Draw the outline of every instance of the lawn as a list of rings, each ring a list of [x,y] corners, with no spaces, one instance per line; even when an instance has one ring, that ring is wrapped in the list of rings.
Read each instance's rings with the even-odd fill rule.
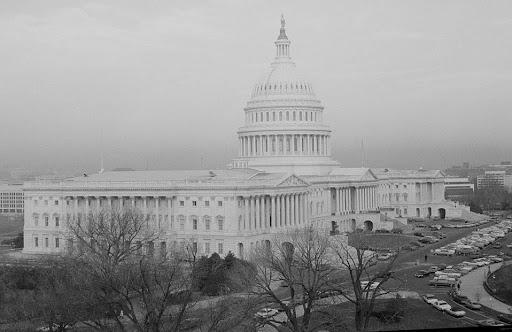
[[[500,300],[512,306],[512,265],[508,265],[499,269],[490,275],[487,281],[489,287],[491,292],[498,295],[496,297]]]
[[[412,242],[416,241],[416,237],[407,235],[396,234],[378,233],[351,233],[348,237],[348,244],[355,247],[367,248],[382,249],[384,250],[389,249],[396,249],[406,245]]]
[[[463,327],[468,327],[469,323],[447,315],[435,309],[421,300],[413,299],[405,299],[406,305],[405,304],[404,317],[397,323],[383,323],[375,317],[371,318],[369,324],[369,331],[375,331],[404,330],[429,329],[441,329]],[[327,325],[321,327],[328,331],[355,331],[353,304],[346,303],[331,306],[320,312],[313,313],[313,323],[316,324],[325,321]],[[377,312],[382,310],[393,300],[377,300],[375,310]]]

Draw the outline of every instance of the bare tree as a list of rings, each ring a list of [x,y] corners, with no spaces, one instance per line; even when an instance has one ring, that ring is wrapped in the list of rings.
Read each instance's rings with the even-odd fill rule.
[[[200,329],[203,332],[218,332],[241,331],[257,331],[254,319],[254,314],[260,301],[256,298],[247,295],[242,297],[238,296],[234,296],[224,297],[217,301],[213,301],[209,302],[203,313],[202,318],[203,323]]]
[[[190,255],[185,255],[186,251],[168,250],[165,246],[156,254],[154,242],[160,238],[161,231],[151,224],[149,220],[136,210],[131,209],[101,211],[96,214],[91,214],[84,220],[77,219],[69,222],[69,228],[74,240],[78,242],[78,249],[72,257],[78,260],[82,267],[78,273],[86,275],[94,289],[95,300],[104,303],[100,310],[92,309],[93,317],[83,323],[100,330],[109,329],[113,320],[120,330],[159,331],[178,331],[185,318],[193,298],[191,290],[191,262]]]
[[[372,251],[368,250],[365,239],[366,234],[360,233],[351,233],[352,241],[351,246],[340,237],[335,237],[331,242],[337,263],[346,274],[350,285],[349,287],[344,287],[340,284],[333,284],[332,287],[336,290],[345,298],[355,306],[355,327],[357,331],[363,331],[367,329],[369,321],[373,313],[376,299],[395,290],[390,288],[384,289],[382,285],[392,278],[396,279],[392,271],[398,256],[398,251],[385,263],[374,266],[376,261],[376,254]]]
[[[272,318],[264,322],[280,330],[299,331],[314,331],[318,326],[311,326],[311,318],[312,312],[318,300],[328,292],[329,281],[334,270],[329,264],[328,257],[329,240],[326,236],[320,233],[311,225],[282,235],[276,235],[273,240],[255,251],[253,258],[257,272],[253,293],[259,296],[269,304],[281,309],[285,315],[284,319]],[[276,289],[280,286],[287,287],[289,297],[286,301],[278,296]]]

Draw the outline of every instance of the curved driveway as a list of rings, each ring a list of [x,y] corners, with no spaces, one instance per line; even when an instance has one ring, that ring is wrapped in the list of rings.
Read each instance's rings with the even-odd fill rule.
[[[460,292],[472,300],[480,303],[485,306],[502,313],[510,314],[512,310],[512,307],[498,300],[489,294],[488,294],[483,285],[488,273],[489,267],[485,266],[476,269],[470,272],[461,278],[461,287]],[[491,264],[490,267],[491,272],[493,272],[501,267],[502,263]]]

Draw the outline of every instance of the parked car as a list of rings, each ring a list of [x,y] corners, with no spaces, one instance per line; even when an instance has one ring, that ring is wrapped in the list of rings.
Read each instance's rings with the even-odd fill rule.
[[[441,269],[437,266],[434,265],[430,266],[428,270],[430,273],[434,273],[440,270]]]
[[[496,249],[500,249],[502,248],[502,244],[498,242],[494,243],[494,245],[493,243],[492,248]]]
[[[422,298],[426,303],[431,304],[435,301],[437,301],[437,299],[433,296],[435,295],[430,294],[426,294],[422,296]]]
[[[501,322],[491,319],[486,319],[488,320],[483,320],[477,321],[477,324],[481,326],[490,326],[494,327],[505,326],[505,324]]]
[[[429,285],[432,286],[438,287],[439,286],[447,287],[451,287],[456,284],[456,283],[455,279],[435,279],[437,278],[429,280]]]
[[[512,315],[505,314],[501,314],[497,316],[498,319],[503,322],[509,325],[512,325]]]
[[[424,237],[424,234],[420,232],[414,232],[413,235],[420,237]]]
[[[390,259],[393,256],[389,253],[385,253],[383,254],[379,254],[377,257],[377,259],[382,261]]]
[[[442,300],[438,300],[432,303],[433,307],[441,311],[444,311],[448,309],[451,309],[451,305],[449,305],[446,301]]]
[[[453,308],[447,309],[446,308],[445,312],[454,317],[459,318],[464,317],[466,313],[465,311],[460,308],[456,307],[451,307]]]
[[[254,315],[258,318],[269,318],[277,314],[279,312],[275,309],[271,308],[264,308],[260,310]]]
[[[424,270],[420,270],[413,275],[418,278],[422,278],[427,276],[431,273],[428,271]]]
[[[481,309],[481,305],[478,303],[473,301],[467,300],[469,301],[463,301],[461,304],[465,306],[470,309],[475,310],[479,310]]]
[[[467,302],[470,301],[465,295],[460,294],[456,291],[455,290],[451,290],[449,293],[449,294],[455,302],[460,303],[458,304],[463,304],[463,302]]]

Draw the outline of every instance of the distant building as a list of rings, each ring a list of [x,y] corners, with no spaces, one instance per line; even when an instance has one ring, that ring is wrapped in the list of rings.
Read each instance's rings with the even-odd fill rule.
[[[470,182],[469,177],[447,177],[444,179],[445,189],[445,199],[455,201],[462,202],[466,202],[473,196],[474,192],[474,183]]]
[[[9,215],[20,214],[24,214],[24,197],[23,188],[22,184],[0,184],[0,214]]]
[[[505,183],[506,171],[485,171],[484,174],[477,177],[477,189],[481,189],[502,188],[503,190],[505,187]]]

